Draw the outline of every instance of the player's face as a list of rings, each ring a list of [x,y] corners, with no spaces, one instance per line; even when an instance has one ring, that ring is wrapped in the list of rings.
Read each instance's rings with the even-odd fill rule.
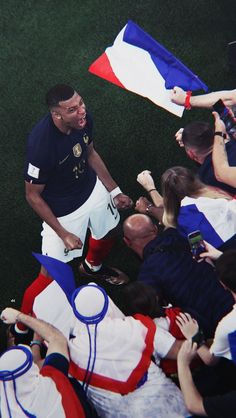
[[[83,100],[81,96],[80,96],[75,92],[73,96],[69,99],[68,100],[59,102],[59,106],[58,106],[56,111],[58,115],[60,115],[62,123],[67,127],[70,128],[79,129],[83,129],[85,126],[87,121],[86,120],[86,107]]]

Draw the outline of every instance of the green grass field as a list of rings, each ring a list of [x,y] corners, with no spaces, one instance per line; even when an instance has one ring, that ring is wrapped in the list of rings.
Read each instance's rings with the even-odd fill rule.
[[[136,182],[137,173],[146,168],[151,169],[158,185],[161,173],[167,168],[174,165],[191,165],[184,154],[176,145],[173,137],[176,130],[191,120],[202,119],[211,120],[210,112],[198,110],[188,112],[180,119],[157,107],[147,100],[119,88],[88,73],[88,67],[113,41],[115,37],[130,18],[166,47],[196,73],[208,85],[210,90],[235,88],[235,74],[230,73],[227,66],[226,47],[227,43],[236,39],[236,4],[234,0],[222,1],[218,0],[146,0],[85,0],[81,2],[74,0],[0,0],[1,44],[1,70],[0,74],[1,92],[1,132],[0,153],[1,165],[1,308],[11,305],[19,307],[23,290],[35,276],[39,267],[30,252],[40,250],[40,221],[27,204],[24,197],[23,169],[26,137],[31,128],[45,114],[44,93],[53,85],[60,82],[71,84],[80,92],[93,115],[95,124],[95,146],[104,159],[121,188],[135,200],[143,192]],[[119,243],[112,255],[112,263],[127,271],[132,278],[136,276],[138,264],[134,256]],[[2,337],[5,329],[1,324],[0,333]]]

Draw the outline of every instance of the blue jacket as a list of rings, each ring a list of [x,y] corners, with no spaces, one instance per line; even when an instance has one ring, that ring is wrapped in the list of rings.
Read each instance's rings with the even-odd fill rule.
[[[220,319],[232,310],[234,299],[229,291],[225,290],[218,280],[216,273],[211,265],[204,261],[198,263],[192,257],[189,246],[188,241],[179,234],[175,228],[168,228],[157,236],[155,239],[148,243],[144,249],[143,262],[138,277],[139,280],[153,287],[157,292],[163,296],[166,302],[190,312],[199,314],[197,318],[208,337],[212,336]]]

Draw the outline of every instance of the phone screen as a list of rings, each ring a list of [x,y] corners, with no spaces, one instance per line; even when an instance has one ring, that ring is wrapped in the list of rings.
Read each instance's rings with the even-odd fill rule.
[[[201,259],[200,258],[200,254],[206,250],[202,236],[200,231],[196,230],[198,231],[194,231],[188,235],[188,239],[190,244],[191,251],[194,259],[197,260]]]
[[[224,104],[222,100],[221,99],[219,100],[213,105],[213,109],[217,112],[218,112],[221,117],[222,114],[222,116],[227,114],[228,113],[228,109],[227,108]]]

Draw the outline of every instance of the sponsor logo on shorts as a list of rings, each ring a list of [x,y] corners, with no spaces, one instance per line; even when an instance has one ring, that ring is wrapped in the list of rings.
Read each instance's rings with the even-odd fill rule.
[[[80,157],[80,156],[82,153],[82,149],[80,144],[78,142],[73,148],[73,153],[75,157]]]

